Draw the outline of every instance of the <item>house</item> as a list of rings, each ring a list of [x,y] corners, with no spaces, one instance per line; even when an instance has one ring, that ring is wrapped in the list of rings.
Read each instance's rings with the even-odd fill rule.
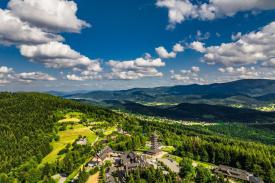
[[[86,138],[81,138],[75,143],[78,145],[87,145],[88,141]]]
[[[121,128],[117,128],[117,132],[124,135],[129,136],[131,136],[129,133],[125,131]]]
[[[101,162],[97,161],[90,160],[86,165],[86,167],[91,167],[92,168],[100,164],[100,163]]]
[[[227,177],[237,179],[246,181],[252,183],[263,183],[263,182],[260,178],[256,177],[252,174],[244,170],[239,169],[223,165],[219,165],[214,171],[214,173],[219,174],[221,174]]]
[[[104,149],[97,153],[93,159],[94,162],[99,162],[99,165],[102,161],[103,163],[107,157],[108,159],[113,152],[113,150],[109,147],[105,147]]]
[[[139,167],[143,167],[147,166],[147,164],[143,157],[138,156],[136,153],[132,152],[124,152],[126,153],[121,154],[119,160],[118,158],[117,165],[119,171],[120,169],[120,172],[126,174],[130,171],[134,170]]]

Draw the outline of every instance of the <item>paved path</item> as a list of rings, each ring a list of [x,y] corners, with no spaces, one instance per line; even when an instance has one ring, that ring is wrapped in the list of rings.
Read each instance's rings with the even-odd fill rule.
[[[163,162],[171,171],[175,173],[179,173],[180,170],[179,165],[177,162],[169,158],[168,159],[166,158],[160,158],[162,159],[158,159],[158,161]]]

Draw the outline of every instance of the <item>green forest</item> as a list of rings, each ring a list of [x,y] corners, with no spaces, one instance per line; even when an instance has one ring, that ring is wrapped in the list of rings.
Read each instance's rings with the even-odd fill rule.
[[[188,126],[180,124],[171,124],[160,121],[139,120],[134,123],[126,123],[124,126],[126,130],[136,134],[151,134],[152,132],[157,131],[162,140],[163,144],[175,147],[174,155],[181,157],[185,157],[199,161],[212,163],[218,165],[222,164],[246,170],[252,172],[256,175],[262,177],[267,182],[273,183],[275,180],[275,146],[264,144],[265,140],[254,142],[249,139],[249,134],[252,131],[240,130],[239,133],[235,132],[228,135],[222,135],[222,133],[227,134],[228,129],[224,128],[221,132],[217,133],[217,129],[213,127],[207,127],[212,128],[212,132],[203,127]],[[274,136],[269,143],[274,144]],[[233,132],[235,128],[231,128]],[[235,127],[238,128],[237,124]]]
[[[153,120],[148,117],[113,111],[107,109],[60,98],[45,94],[35,93],[0,93],[0,182],[11,183],[17,182],[44,183],[56,182],[51,177],[58,173],[69,175],[68,179],[76,175],[75,172],[80,172],[78,182],[85,182],[89,176],[86,172],[79,169],[87,160],[106,145],[117,151],[141,151],[152,133],[156,131],[162,144],[166,146],[172,146],[174,150],[170,153],[174,156],[180,158],[180,179],[167,168],[168,174],[164,175],[159,169],[148,168],[135,170],[126,177],[128,182],[207,182],[222,182],[223,178],[212,175],[209,169],[200,166],[192,167],[192,161],[196,161],[216,165],[222,164],[246,170],[261,178],[268,183],[275,183],[275,137],[274,130],[263,124],[220,123],[209,125],[187,125],[160,118]],[[93,133],[102,140],[92,146],[80,146],[75,143],[81,137],[74,139],[55,154],[51,154],[56,145],[63,137],[66,141],[66,131],[90,128],[90,124],[93,124]],[[100,181],[105,183],[105,165],[99,169],[91,170],[90,175],[99,170],[101,176]],[[123,135],[113,130],[115,125],[128,133],[128,135]],[[49,154],[56,158],[50,162],[45,162],[45,157],[51,158]],[[79,121],[74,118],[79,117]]]
[[[123,121],[123,117],[109,110],[83,104],[69,100],[65,100],[61,98],[45,94],[33,93],[1,93],[0,97],[0,170],[1,174],[0,179],[9,182],[7,176],[12,183],[14,177],[16,178],[21,182],[37,182],[38,180],[42,180],[45,174],[43,174],[43,167],[38,166],[44,156],[46,156],[52,149],[49,143],[56,138],[57,132],[55,123],[59,120],[56,111],[65,109],[83,112],[89,114],[89,116],[95,120],[103,120],[107,122]],[[81,154],[81,151],[75,151],[70,154],[67,154],[68,157],[73,156],[77,156],[76,153]]]

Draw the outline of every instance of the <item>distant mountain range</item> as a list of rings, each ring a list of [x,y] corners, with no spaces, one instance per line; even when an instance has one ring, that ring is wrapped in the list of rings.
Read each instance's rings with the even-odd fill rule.
[[[77,93],[77,94],[81,94],[89,92],[85,90],[70,91],[56,91],[52,90],[50,91],[45,92],[45,93],[56,96],[61,96],[61,97],[69,95],[73,95]]]
[[[204,104],[198,104],[182,103],[175,106],[168,106],[164,107],[156,106],[147,106],[133,102],[127,101],[121,102],[114,100],[116,101],[104,101],[107,103],[118,108],[129,112],[146,115],[153,116],[163,117],[171,119],[180,120],[189,120],[211,122],[230,122],[253,123],[271,123],[275,122],[275,112],[264,112],[251,109],[229,107],[225,106]]]
[[[97,91],[72,93],[61,95],[61,93],[55,93],[60,96],[81,101],[105,106],[123,110],[135,113],[153,116],[157,116],[180,120],[212,121],[219,122],[233,122],[256,123],[271,123],[275,122],[275,112],[264,112],[255,110],[255,108],[275,103],[275,80],[256,79],[258,80],[246,79],[248,80],[241,80],[225,83],[220,83],[205,85],[199,85],[195,84],[191,85],[181,85],[169,87],[143,88],[136,88],[127,90],[113,91]]]
[[[124,101],[124,100],[146,104],[147,103],[177,103],[175,104],[184,103],[202,103],[216,105],[229,105],[236,104],[249,105],[253,105],[262,104],[268,102],[275,102],[275,80],[255,79],[248,79],[244,80],[240,80],[226,83],[203,85],[191,84],[193,85],[181,85],[169,87],[143,88],[136,88],[127,90],[113,91],[95,91],[84,93],[76,93],[63,96],[66,98],[80,99],[84,99],[97,102],[101,102],[107,100],[113,100]]]

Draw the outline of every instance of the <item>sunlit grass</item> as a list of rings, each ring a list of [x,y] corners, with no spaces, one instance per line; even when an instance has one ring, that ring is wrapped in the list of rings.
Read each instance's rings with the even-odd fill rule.
[[[78,125],[78,127],[73,129],[69,129],[64,131],[59,132],[58,134],[60,137],[59,141],[55,141],[51,143],[53,150],[42,160],[42,164],[49,162],[47,163],[49,163],[53,162],[62,156],[60,156],[58,155],[59,151],[63,149],[67,144],[72,143],[80,136],[86,136],[88,140],[90,143],[94,142],[97,136],[87,127],[82,126],[82,127]]]
[[[164,146],[160,149],[162,150],[169,153],[173,153],[176,149],[172,146]]]
[[[118,129],[114,126],[112,127],[107,128],[104,132],[104,135],[107,136],[111,134]]]

